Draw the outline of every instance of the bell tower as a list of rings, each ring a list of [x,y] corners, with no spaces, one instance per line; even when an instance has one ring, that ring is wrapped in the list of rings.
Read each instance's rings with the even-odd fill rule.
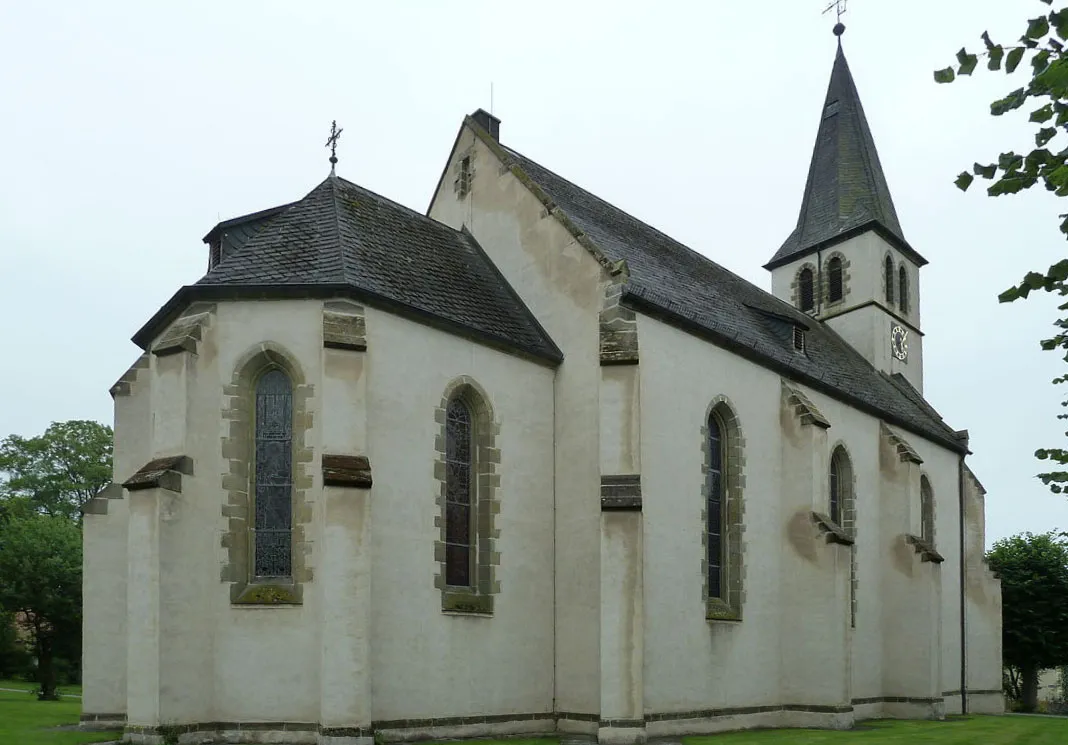
[[[922,394],[922,335],[920,323],[920,268],[928,262],[905,239],[841,41],[844,25],[835,26],[838,46],[819,126],[797,225],[765,267],[772,273],[772,293],[834,329],[878,369],[890,373],[900,373]]]

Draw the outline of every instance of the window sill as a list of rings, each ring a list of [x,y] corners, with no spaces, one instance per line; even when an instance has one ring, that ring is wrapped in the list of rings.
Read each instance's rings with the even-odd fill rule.
[[[738,610],[734,609],[721,599],[717,598],[710,598],[706,600],[706,620],[711,622],[714,621],[741,622],[742,618]]]
[[[467,615],[492,616],[493,612],[493,595],[481,595],[469,590],[457,589],[445,589],[442,594],[442,611],[452,614]]]
[[[263,606],[302,605],[302,589],[299,584],[289,583],[264,583],[250,583],[240,588],[230,602],[234,605],[259,605]]]
[[[848,535],[846,531],[835,522],[828,516],[824,514],[816,512],[812,512],[812,520],[819,528],[821,534],[825,535],[827,543],[836,543],[841,545],[852,546],[855,542],[853,538]]]
[[[936,564],[940,564],[944,561],[944,557],[938,552],[932,543],[919,536],[907,534],[906,541],[913,546],[915,552],[920,555],[922,562],[931,562]]]

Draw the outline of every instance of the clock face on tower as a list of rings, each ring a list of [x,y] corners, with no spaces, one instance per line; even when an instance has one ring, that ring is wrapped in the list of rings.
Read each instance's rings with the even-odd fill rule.
[[[891,327],[891,349],[893,356],[902,361],[907,361],[908,351],[908,331],[898,324]]]

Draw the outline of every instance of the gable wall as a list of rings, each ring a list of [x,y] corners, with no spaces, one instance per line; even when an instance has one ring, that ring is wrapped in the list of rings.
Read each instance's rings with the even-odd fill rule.
[[[504,170],[494,153],[465,127],[462,131],[429,215],[457,228],[465,225],[563,352],[565,360],[555,373],[555,421],[556,589],[556,709],[590,715],[599,712],[599,634],[600,586],[598,571],[600,552],[598,389],[600,374],[598,355],[598,317],[603,297],[601,267],[583,246],[577,242],[510,171]],[[465,155],[472,155],[475,175],[471,193],[460,199],[453,188],[458,161]]]

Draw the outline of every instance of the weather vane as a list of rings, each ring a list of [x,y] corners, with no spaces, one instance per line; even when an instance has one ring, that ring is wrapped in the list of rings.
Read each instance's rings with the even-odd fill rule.
[[[825,14],[833,10],[837,13],[837,22],[833,30],[835,35],[840,38],[845,30],[845,26],[842,22],[842,16],[846,13],[847,7],[847,0],[836,0],[827,6],[823,12]]]
[[[326,142],[325,146],[331,148],[331,154],[329,161],[331,164],[331,173],[334,173],[334,168],[338,160],[336,156],[336,151],[337,143],[344,129],[337,129],[336,119],[332,122],[331,133]]]

